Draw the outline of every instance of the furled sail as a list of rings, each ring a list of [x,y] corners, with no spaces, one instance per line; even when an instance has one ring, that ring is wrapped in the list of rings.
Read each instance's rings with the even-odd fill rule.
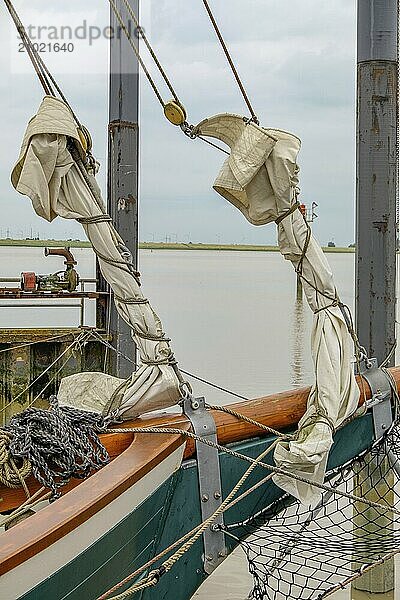
[[[93,172],[84,166],[85,153],[73,114],[65,102],[47,95],[43,101],[36,115],[30,120],[23,141],[19,159],[12,173],[12,183],[17,191],[30,197],[35,211],[42,218],[51,221],[58,216],[68,219],[75,219],[81,223],[97,255],[102,274],[113,290],[115,302],[120,315],[130,326],[139,351],[141,365],[127,381],[122,380],[98,373],[89,374],[85,373],[72,376],[61,384],[60,402],[74,406],[87,407],[91,410],[97,408],[102,394],[103,403],[102,412],[114,411],[116,417],[131,418],[140,414],[176,404],[180,398],[180,377],[168,339],[165,335],[159,318],[143,295],[123,242],[107,216]],[[78,160],[72,155],[78,151],[83,160]]]
[[[322,251],[297,207],[298,175],[297,157],[301,143],[295,135],[276,129],[265,129],[236,115],[220,114],[202,121],[194,130],[196,134],[221,140],[230,147],[230,154],[224,163],[214,184],[214,189],[242,212],[248,221],[255,225],[261,225],[276,221],[278,229],[278,243],[282,255],[291,261],[297,270],[301,265],[303,288],[314,317],[312,331],[312,351],[315,373],[315,383],[310,392],[306,413],[299,423],[298,433],[293,441],[280,441],[276,448],[274,458],[278,467],[306,478],[310,482],[323,482],[333,432],[344,420],[356,410],[359,394],[353,370],[354,348],[345,317],[341,309],[333,279],[333,275]],[[274,481],[282,488],[305,503],[314,502],[320,494],[313,486],[283,475],[274,475]]]

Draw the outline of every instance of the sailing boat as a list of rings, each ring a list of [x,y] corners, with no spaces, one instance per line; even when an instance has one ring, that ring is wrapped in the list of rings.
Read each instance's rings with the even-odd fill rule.
[[[220,564],[245,535],[244,522],[252,515],[268,510],[273,512],[278,500],[293,497],[311,504],[326,490],[325,476],[369,449],[377,438],[376,406],[384,406],[391,417],[379,422],[381,436],[392,427],[391,400],[400,384],[400,369],[382,371],[363,355],[346,309],[337,294],[330,268],[299,209],[297,155],[301,144],[295,135],[276,129],[260,127],[252,110],[250,119],[228,113],[208,118],[194,127],[188,126],[184,109],[176,99],[164,105],[165,116],[191,136],[216,139],[226,145],[228,154],[213,188],[243,213],[247,220],[257,226],[276,221],[281,253],[293,263],[315,317],[313,336],[317,382],[314,388],[284,393],[218,409],[206,409],[203,400],[195,397],[184,379],[158,317],[141,291],[131,257],[105,210],[95,179],[96,164],[91,152],[90,137],[66,100],[48,93],[28,126],[11,179],[16,190],[30,198],[37,214],[50,221],[60,215],[81,222],[96,253],[103,275],[113,290],[117,310],[131,328],[139,350],[141,365],[126,381],[106,374],[79,373],[64,380],[49,412],[32,410],[22,418],[15,417],[3,432],[5,451],[1,509],[4,514],[10,511],[0,553],[0,592],[6,598],[115,598],[138,592],[142,598],[189,599],[203,580]],[[39,464],[30,426],[38,439],[53,416],[62,443],[72,422],[92,437],[96,431],[111,461],[96,472],[85,463],[85,479],[72,478],[62,489],[57,481],[49,494],[42,489],[47,474],[60,476],[59,459]],[[54,81],[35,52],[18,19],[18,28],[49,92]],[[358,363],[365,362],[366,372],[356,380],[351,360],[355,350]],[[51,440],[42,440],[41,457],[53,452]],[[32,507],[49,498],[53,501],[33,514]],[[153,414],[167,407],[176,406],[176,414]],[[13,470],[22,486],[8,485]],[[31,463],[35,478],[23,470]],[[5,0],[11,14],[17,18],[10,1]],[[81,463],[69,466],[79,474]]]

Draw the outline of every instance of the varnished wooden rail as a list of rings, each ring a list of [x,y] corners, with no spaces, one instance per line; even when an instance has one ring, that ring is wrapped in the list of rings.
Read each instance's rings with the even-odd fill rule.
[[[131,434],[121,433],[121,435],[104,434],[100,437],[114,459],[111,463],[84,481],[79,480],[70,484],[70,491],[54,503],[1,535],[0,556],[0,575],[12,569],[50,545],[77,527],[99,511],[148,473],[182,443],[180,436],[169,434],[163,435]],[[278,430],[286,430],[294,428],[304,413],[310,388],[303,388],[230,405],[233,410]],[[257,427],[228,414],[213,410],[218,432],[218,439],[221,444],[227,444],[267,434]],[[191,426],[185,415],[164,414],[159,416],[144,416],[129,422],[125,422],[122,427],[169,426],[189,430]],[[1,500],[0,510],[5,511],[21,504],[25,499],[23,491],[0,487]],[[372,397],[368,382],[357,380],[361,391],[360,404]],[[400,388],[400,367],[390,369],[398,388]],[[191,457],[194,452],[194,444],[189,440],[186,445],[185,457]],[[32,479],[28,484],[33,493],[38,486]]]

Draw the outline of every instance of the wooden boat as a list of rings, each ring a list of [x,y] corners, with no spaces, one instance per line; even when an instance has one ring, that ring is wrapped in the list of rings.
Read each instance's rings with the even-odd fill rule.
[[[198,470],[193,441],[174,434],[120,433],[101,436],[112,457],[111,463],[85,480],[72,482],[60,498],[3,533],[0,554],[0,598],[32,600],[46,599],[93,600],[164,549],[201,522],[201,501],[198,484]],[[281,431],[294,429],[305,410],[309,389],[305,388],[231,405],[235,411]],[[199,539],[180,562],[178,567],[163,576],[156,587],[142,592],[141,599],[183,600],[190,597],[207,576],[203,566],[203,543]],[[255,426],[223,412],[213,411],[220,443],[255,458],[274,441],[274,437]],[[330,470],[345,463],[369,447],[373,439],[372,415],[368,412],[337,431],[329,462]],[[237,523],[267,507],[284,494],[273,484],[259,487],[225,514],[225,523]],[[246,469],[247,464],[227,453],[220,452],[222,495],[229,493]],[[176,427],[189,432],[191,424],[185,415],[163,414],[159,416],[144,416],[124,425],[124,427]],[[23,491],[1,487],[2,513],[20,505],[24,498]],[[265,469],[256,469],[241,491],[247,490],[265,476]],[[231,553],[237,542],[226,536],[226,554]],[[389,371],[400,388],[400,366]],[[372,396],[367,382],[362,382],[368,400]],[[34,492],[38,484],[28,479],[29,489]],[[233,533],[239,538],[245,534],[239,526]]]
[[[1,534],[0,563],[0,597],[12,600],[94,600],[104,596],[110,589],[147,562],[170,548],[179,539],[205,520],[202,505],[210,500],[199,488],[201,463],[192,440],[169,429],[176,428],[188,433],[193,426],[185,415],[163,414],[126,421],[122,433],[104,433],[101,437],[112,459],[109,464],[83,481],[72,481],[64,489],[61,497],[18,522]],[[196,126],[189,126],[181,102],[163,103],[164,113],[173,124],[180,125],[188,136],[217,138],[229,146],[230,137],[224,138],[222,125],[228,120],[233,131],[254,130],[251,139],[254,148],[262,138],[261,163],[252,160],[251,180],[261,179],[252,189],[256,192],[269,174],[266,164],[276,144],[276,155],[285,168],[280,171],[290,182],[280,190],[267,187],[265,215],[260,214],[258,222],[248,211],[249,203],[241,207],[230,191],[238,189],[235,181],[226,181],[215,188],[244,213],[250,222],[261,225],[274,220],[278,226],[290,216],[292,249],[280,249],[294,264],[298,276],[303,276],[304,259],[309,248],[327,279],[319,288],[309,283],[314,277],[303,277],[303,281],[322,296],[309,301],[314,313],[322,317],[327,309],[342,322],[338,331],[356,338],[351,324],[339,308],[339,300],[321,251],[317,252],[305,219],[298,214],[296,157],[301,145],[298,138],[283,131],[262,129],[252,108],[250,119],[228,114],[207,118]],[[111,217],[99,210],[102,205],[87,173],[94,171],[94,162],[82,162],[83,157],[90,158],[90,137],[70,110],[71,127],[51,126],[29,134],[25,141],[34,147],[36,135],[59,135],[73,158],[71,172],[63,175],[64,184],[68,175],[82,187],[64,186],[64,207],[68,207],[66,189],[81,190],[69,197],[71,211],[86,228],[100,262],[107,263],[102,272],[106,280],[113,282],[118,306],[147,304],[148,300],[139,296],[134,283],[137,279],[134,262],[126,258],[126,247],[111,228]],[[180,558],[179,567],[162,573],[156,586],[140,591],[141,600],[188,600],[210,572],[204,563],[222,561],[247,534],[242,522],[271,506],[286,493],[272,483],[256,486],[265,476],[265,469],[254,470],[241,489],[246,495],[224,514],[225,523],[233,526],[217,556],[208,556],[201,537]],[[213,411],[218,440],[226,448],[218,450],[221,480],[212,492],[215,498],[226,498],[245,472],[248,464],[238,454],[255,460],[274,443],[276,436],[234,415]],[[230,406],[235,412],[279,431],[294,431],[305,411],[309,388],[280,394]],[[376,438],[372,415],[368,410],[336,431],[327,471],[340,467],[369,448]],[[0,489],[2,514],[7,514],[25,501],[23,489]],[[108,271],[122,264],[132,277],[131,288],[124,296],[116,286],[118,279]],[[20,182],[26,157],[24,150],[14,171],[13,186],[25,195],[34,188]],[[338,359],[331,362],[331,373],[343,362],[353,378],[350,354],[338,340],[336,345]],[[111,137],[125,129],[132,135],[138,129],[120,113],[110,125]],[[155,331],[148,327],[135,336],[158,343],[166,343],[155,321]],[[47,213],[42,206],[38,213],[50,220],[56,215],[57,197]],[[371,397],[372,392],[366,380],[360,385],[362,402]],[[88,214],[86,205],[79,210],[85,190],[94,201]],[[19,32],[24,32],[10,1],[5,0]],[[96,249],[100,241],[105,248],[116,250],[120,254],[107,256]],[[144,365],[166,365],[165,359],[161,362],[144,354]],[[166,432],[134,432],[139,427],[165,428]],[[49,75],[32,51],[42,79]],[[32,479],[27,481],[31,494],[38,490],[39,484]],[[400,389],[400,367],[390,371]],[[45,88],[45,101],[52,104],[52,116],[56,102]],[[96,228],[101,222],[106,230],[101,237]],[[37,192],[34,198],[37,211],[37,200],[48,195]],[[134,583],[133,579],[118,589],[122,592]],[[57,165],[58,154],[46,163]],[[166,354],[171,360],[167,367],[176,366],[173,356]],[[133,316],[130,322],[134,332],[138,332]],[[118,90],[118,103],[123,96],[121,86]],[[218,29],[208,7],[209,14],[218,35]],[[272,455],[264,459],[272,466]],[[111,235],[115,247],[107,243]],[[116,194],[115,198],[123,198],[126,193]],[[33,50],[24,37],[28,50]],[[62,144],[54,152],[61,152]]]

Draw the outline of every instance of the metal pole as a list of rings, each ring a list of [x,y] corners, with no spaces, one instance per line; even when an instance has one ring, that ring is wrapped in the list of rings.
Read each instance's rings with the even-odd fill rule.
[[[356,268],[356,320],[359,339],[371,357],[376,357],[379,364],[387,357],[395,342],[396,296],[397,195],[398,177],[398,0],[358,0],[357,73],[356,237],[357,241]],[[361,590],[380,594],[394,589],[394,561],[389,561],[353,582],[353,590]],[[371,530],[365,528],[364,534],[372,543],[376,537],[372,523],[375,515],[371,515]],[[375,499],[376,489],[363,490],[367,498]],[[357,518],[354,523],[357,532]],[[394,358],[388,364],[393,364]]]
[[[138,62],[123,31],[122,32],[111,9],[111,30],[113,34],[110,44],[109,148],[108,175],[108,210],[116,228],[132,254],[134,266],[137,270],[138,254],[138,153],[139,149],[138,126],[139,83]],[[136,360],[136,348],[132,340],[130,327],[119,316],[113,302],[110,304],[110,329],[116,349],[132,360]],[[113,370],[118,377],[127,378],[132,372],[132,364],[117,353]],[[138,42],[134,25],[127,14],[126,8],[121,0],[117,0],[117,5],[132,36]],[[139,16],[139,0],[130,0],[130,4],[134,12]]]
[[[370,355],[382,362],[389,353],[395,341],[396,277],[396,258],[398,150],[398,95],[397,91],[398,71],[398,0],[358,0],[357,91],[357,140],[356,203],[357,256],[356,265],[356,318],[358,335],[361,343]]]

